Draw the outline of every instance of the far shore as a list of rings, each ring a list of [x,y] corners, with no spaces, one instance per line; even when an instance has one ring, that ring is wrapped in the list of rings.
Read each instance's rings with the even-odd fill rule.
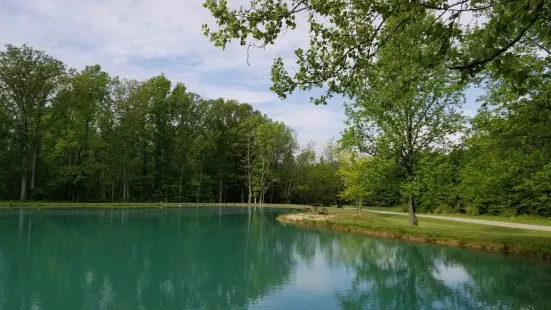
[[[172,203],[158,202],[138,203],[126,202],[104,203],[99,203],[63,202],[42,202],[0,201],[0,209],[36,208],[44,209],[65,208],[164,208],[193,207],[257,207],[280,208],[305,209],[309,208],[309,206],[296,204],[259,204],[237,203]]]

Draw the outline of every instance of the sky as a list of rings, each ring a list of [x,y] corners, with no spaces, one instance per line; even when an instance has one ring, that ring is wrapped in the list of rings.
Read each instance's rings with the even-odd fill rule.
[[[207,98],[227,98],[250,104],[273,119],[284,122],[296,131],[301,145],[314,141],[318,152],[330,138],[338,139],[344,128],[345,117],[342,98],[334,98],[325,106],[316,106],[310,103],[309,98],[321,94],[321,90],[309,93],[299,92],[281,101],[270,89],[270,70],[273,59],[281,56],[292,64],[296,47],[306,47],[308,42],[306,30],[300,23],[297,31],[287,33],[272,46],[262,49],[251,49],[247,62],[247,48],[231,43],[225,50],[215,47],[203,34],[201,27],[204,23],[215,25],[214,20],[207,9],[202,7],[202,0],[0,0],[0,44],[27,45],[43,50],[72,67],[80,69],[87,65],[100,64],[104,70],[114,76],[144,80],[163,73],[174,82],[184,82],[189,90]],[[467,100],[464,109],[466,114],[473,115],[479,105],[474,100],[483,92],[478,89],[469,89],[466,94]],[[248,0],[227,0],[231,6],[247,5]]]

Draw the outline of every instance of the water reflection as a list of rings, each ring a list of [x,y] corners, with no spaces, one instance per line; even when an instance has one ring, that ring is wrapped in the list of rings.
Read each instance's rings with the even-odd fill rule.
[[[458,249],[446,248],[287,227],[273,223],[274,214],[257,208],[226,209],[220,208],[194,208],[183,210],[77,210],[9,212],[0,215],[0,309],[248,309],[467,309],[506,308],[543,309],[551,303],[551,270],[549,265]]]
[[[521,260],[495,254],[481,253],[459,249],[407,243],[389,240],[362,238],[347,238],[341,235],[337,237],[329,235],[325,237],[320,236],[320,247],[331,264],[343,264],[352,268],[354,275],[350,287],[338,296],[342,309],[545,309],[551,302],[548,292],[551,288],[551,270],[548,264]]]

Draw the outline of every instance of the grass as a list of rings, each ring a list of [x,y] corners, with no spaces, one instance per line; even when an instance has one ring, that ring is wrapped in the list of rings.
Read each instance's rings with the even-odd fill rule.
[[[441,216],[456,217],[474,219],[488,220],[504,222],[515,223],[529,224],[540,225],[544,225],[551,226],[551,217],[543,217],[528,215],[509,216],[489,215],[471,215],[455,213],[416,213],[419,214],[436,215]],[[404,212],[403,207],[364,207],[362,208],[368,210],[387,211],[400,212]]]
[[[91,208],[95,207],[100,208],[140,208],[163,207],[238,207],[257,206],[283,208],[308,208],[307,206],[288,204],[264,204],[260,205],[258,204],[236,203],[165,203],[161,202],[153,203],[132,203],[128,202],[108,203],[86,203],[64,202],[50,202],[8,201],[0,201],[0,209],[17,208]]]
[[[475,248],[490,251],[523,255],[534,257],[551,261],[551,232],[526,230],[465,223],[434,219],[421,219],[418,227],[409,226],[407,217],[398,215],[376,214],[363,212],[359,214],[354,210],[331,209],[330,213],[338,216],[319,220],[308,220],[290,221],[285,219],[286,215],[282,215],[278,218],[281,222],[328,229],[409,240],[461,247]]]

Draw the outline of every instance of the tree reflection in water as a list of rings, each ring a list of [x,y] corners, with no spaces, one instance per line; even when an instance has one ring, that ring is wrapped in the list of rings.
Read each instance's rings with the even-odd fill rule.
[[[320,248],[331,264],[344,264],[353,269],[355,275],[350,288],[337,296],[343,309],[522,309],[543,309],[551,304],[551,269],[549,264],[513,258],[491,253],[481,253],[468,250],[402,242],[391,240],[357,237],[353,238],[342,234],[329,234],[320,237]]]
[[[348,309],[477,309],[481,308],[542,309],[551,303],[551,269],[547,264],[464,250],[281,226],[273,221],[274,214],[258,208],[225,209],[221,208],[191,208],[175,210],[83,210],[4,212],[0,217],[3,224],[0,228],[0,310],[25,309],[228,309],[265,308],[270,303],[278,308],[306,309],[315,305]],[[305,296],[299,285],[316,286]]]

